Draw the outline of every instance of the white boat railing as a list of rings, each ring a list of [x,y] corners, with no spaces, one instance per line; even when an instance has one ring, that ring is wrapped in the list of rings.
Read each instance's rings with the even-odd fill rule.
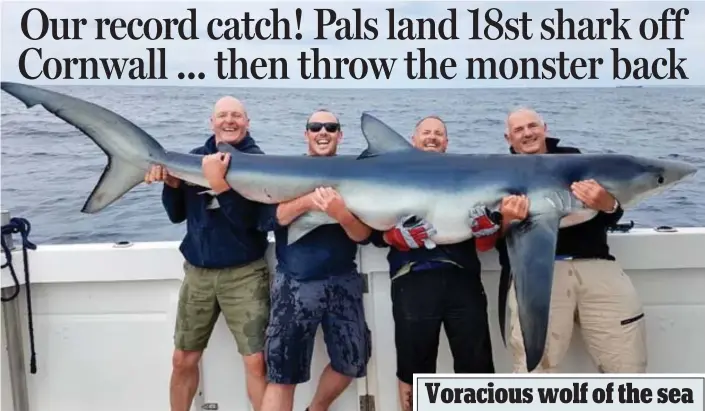
[[[182,259],[176,241],[120,244],[41,245],[30,253],[31,294],[37,361],[37,374],[29,373],[29,341],[24,287],[17,299],[3,303],[2,402],[1,411],[154,410],[169,410],[168,390],[171,367],[172,339],[178,292],[182,276]],[[659,232],[649,229],[634,229],[630,232],[610,234],[611,249],[635,284],[645,305],[650,373],[705,373],[705,228],[677,228],[675,232]],[[372,410],[367,401],[377,410],[394,411],[398,409],[393,330],[389,287],[390,283],[385,250],[367,246],[360,249],[357,263],[369,282],[365,298],[366,314],[373,337],[373,353],[367,376],[356,381],[333,406],[332,410]],[[221,317],[202,360],[200,388],[192,409],[249,410],[244,381],[243,367],[233,340]],[[481,254],[484,269],[483,279],[488,296],[495,360],[498,372],[510,372],[510,355],[502,345],[497,320],[498,261],[495,251]],[[312,380],[296,389],[295,410],[303,410],[316,389],[317,378],[327,361],[320,329],[312,367]],[[562,370],[570,372],[597,372],[583,349],[578,330]],[[452,363],[446,339],[442,332],[438,372],[452,372]],[[20,283],[24,283],[20,245],[16,238],[13,261]],[[14,288],[8,269],[2,269],[3,296]],[[271,246],[267,258],[274,263]]]

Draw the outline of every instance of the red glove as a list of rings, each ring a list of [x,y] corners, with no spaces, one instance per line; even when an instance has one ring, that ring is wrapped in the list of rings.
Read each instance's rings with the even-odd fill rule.
[[[429,223],[422,219],[419,219],[414,216],[408,216],[401,219],[399,223],[393,228],[383,233],[383,238],[388,244],[402,251],[408,251],[413,248],[415,249],[424,246],[431,248],[435,245],[428,238],[436,233],[436,229]]]
[[[493,248],[499,235],[500,226],[491,219],[489,210],[484,207],[480,207],[473,209],[470,213],[472,234],[476,239],[476,247],[478,251],[483,252],[487,251]]]

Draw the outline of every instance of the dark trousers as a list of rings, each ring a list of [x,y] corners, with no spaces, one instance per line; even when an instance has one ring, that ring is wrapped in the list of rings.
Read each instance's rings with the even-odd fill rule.
[[[495,373],[494,367],[487,311],[487,300],[479,273],[470,272],[451,265],[437,268],[411,272],[393,280],[391,289],[393,312],[395,323],[395,340],[397,356],[397,376],[399,380],[412,385],[414,373],[435,373],[441,324],[445,328],[454,361],[454,372],[459,373]]]

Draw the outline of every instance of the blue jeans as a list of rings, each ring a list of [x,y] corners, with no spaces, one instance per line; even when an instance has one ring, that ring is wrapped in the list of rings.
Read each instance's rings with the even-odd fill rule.
[[[266,333],[265,354],[268,382],[282,384],[298,384],[306,382],[310,379],[310,367],[317,328],[322,325],[325,342],[332,369],[343,375],[354,378],[360,378],[366,375],[367,364],[371,356],[371,335],[365,319],[362,299],[364,283],[362,276],[355,272],[332,276],[324,279],[308,280],[296,280],[276,271],[271,288],[271,311],[270,320]]]

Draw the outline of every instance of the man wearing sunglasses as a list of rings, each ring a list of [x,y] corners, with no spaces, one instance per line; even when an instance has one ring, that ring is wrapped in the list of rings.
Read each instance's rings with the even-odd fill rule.
[[[271,311],[265,348],[268,384],[262,406],[263,411],[292,410],[296,384],[307,382],[310,378],[310,365],[317,328],[321,324],[330,361],[320,377],[316,393],[307,410],[312,411],[326,410],[354,379],[365,376],[367,364],[371,353],[371,338],[365,319],[362,298],[364,284],[355,264],[358,246],[367,242],[371,229],[361,222],[347,209],[341,196],[332,188],[322,187],[309,194],[288,202],[271,206],[271,219],[259,229],[275,232],[277,265],[271,288]],[[334,156],[343,135],[338,118],[328,111],[317,111],[310,116],[306,126],[305,135],[309,156]],[[323,211],[341,223],[318,227],[292,245],[287,245],[287,226],[306,211]]]
[[[485,209],[471,211],[468,220],[475,237],[462,243],[426,248],[425,240],[436,230],[425,220],[411,216],[403,220],[394,228],[383,233],[374,231],[370,241],[378,247],[391,246],[387,257],[390,265],[392,307],[395,324],[395,337],[399,398],[404,411],[412,410],[412,385],[414,373],[435,373],[441,325],[445,329],[454,361],[454,372],[459,373],[494,373],[494,368],[487,312],[487,301],[480,275],[481,267],[477,252],[490,250],[501,232],[499,213],[491,213]],[[447,126],[438,116],[428,116],[417,123],[412,139],[413,146],[420,150],[445,153],[448,145]],[[518,198],[511,196],[504,199],[501,209],[501,218],[505,221],[525,219],[527,210],[518,208]]]

